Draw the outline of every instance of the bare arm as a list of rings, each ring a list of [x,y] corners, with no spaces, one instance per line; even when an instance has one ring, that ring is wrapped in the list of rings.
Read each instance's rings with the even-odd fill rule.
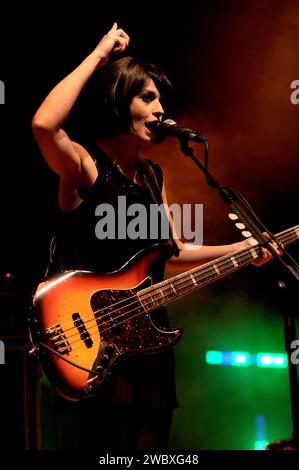
[[[252,239],[253,238],[230,244],[210,246],[206,245],[199,245],[184,243],[178,239],[174,224],[168,207],[165,188],[163,185],[162,198],[166,208],[174,237],[180,251],[179,256],[178,257],[174,256],[167,261],[171,269],[189,269],[231,253],[245,247],[251,246],[257,243]],[[269,251],[263,248],[261,251],[261,258],[252,263],[258,266],[263,264],[271,258]],[[274,246],[278,253],[281,254],[276,244]]]
[[[87,152],[78,145],[71,141],[69,137],[62,128],[63,123],[70,112],[82,89],[88,80],[97,68],[105,65],[112,50],[115,52],[121,52],[127,47],[129,40],[128,35],[114,23],[112,28],[101,40],[97,46],[89,56],[72,72],[57,85],[49,94],[43,102],[35,114],[32,121],[32,126],[33,132],[45,159],[51,168],[63,178],[76,176],[80,179],[80,173],[82,170],[82,164],[88,156]]]

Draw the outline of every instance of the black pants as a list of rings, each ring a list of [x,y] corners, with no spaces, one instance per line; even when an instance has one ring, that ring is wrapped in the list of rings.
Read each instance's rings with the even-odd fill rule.
[[[173,410],[161,411],[154,409],[148,409],[127,403],[111,404],[104,406],[92,400],[76,404],[64,400],[55,405],[56,443],[52,441],[51,447],[61,450],[108,450],[163,449],[167,448],[172,419]]]

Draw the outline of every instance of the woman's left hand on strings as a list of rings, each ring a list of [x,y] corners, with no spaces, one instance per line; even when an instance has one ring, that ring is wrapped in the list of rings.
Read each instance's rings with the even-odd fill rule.
[[[271,253],[268,249],[263,247],[259,247],[260,257],[252,262],[255,266],[261,266],[272,259],[273,259],[273,255]],[[235,245],[237,249],[246,248],[249,246],[257,246],[258,244],[257,240],[256,240],[252,237],[250,237],[241,242],[237,242]],[[270,243],[270,244],[277,254],[277,255],[281,256],[283,253],[283,245],[278,245],[273,239]],[[271,237],[265,232],[262,234],[269,240],[271,240]]]

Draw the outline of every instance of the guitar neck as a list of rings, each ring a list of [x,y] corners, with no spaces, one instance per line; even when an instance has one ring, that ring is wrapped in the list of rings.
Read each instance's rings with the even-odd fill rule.
[[[187,271],[144,289],[138,292],[138,296],[140,301],[147,312],[152,311],[179,298],[213,282],[247,265],[260,256],[260,249],[258,245],[251,246],[241,249],[200,266]],[[295,242],[299,239],[299,225],[279,233],[274,237],[285,246]]]

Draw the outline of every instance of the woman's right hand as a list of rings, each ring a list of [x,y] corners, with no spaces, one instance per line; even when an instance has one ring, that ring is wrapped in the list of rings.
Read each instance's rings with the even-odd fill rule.
[[[99,65],[104,65],[107,63],[109,56],[111,52],[119,53],[123,52],[128,45],[130,39],[127,33],[123,29],[119,28],[116,22],[114,22],[112,27],[110,31],[104,36],[94,50],[92,54],[96,54],[99,59]]]

